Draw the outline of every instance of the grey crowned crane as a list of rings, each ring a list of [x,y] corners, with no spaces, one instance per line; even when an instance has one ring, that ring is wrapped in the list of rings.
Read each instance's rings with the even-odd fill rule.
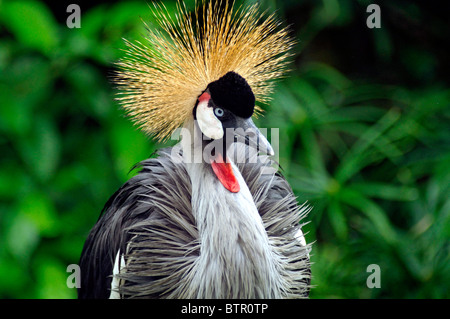
[[[173,147],[159,150],[156,156],[139,163],[140,171],[120,188],[106,204],[99,219],[86,240],[80,260],[81,286],[78,291],[79,298],[304,298],[309,296],[310,277],[309,246],[305,243],[300,222],[309,209],[299,205],[287,181],[275,168],[270,144],[253,123],[251,117],[261,112],[259,104],[267,102],[273,87],[273,80],[283,75],[293,42],[272,14],[265,19],[256,5],[235,9],[226,2],[202,2],[194,15],[189,14],[183,4],[178,3],[176,17],[171,17],[162,4],[152,8],[159,30],[149,28],[145,44],[127,42],[126,56],[119,62],[116,80],[120,90],[118,100],[140,128],[159,140],[165,140],[178,129],[182,140]]]

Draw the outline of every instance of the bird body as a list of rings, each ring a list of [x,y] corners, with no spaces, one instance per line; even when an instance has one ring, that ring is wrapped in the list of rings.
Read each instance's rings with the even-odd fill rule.
[[[307,297],[310,278],[308,248],[304,243],[299,222],[308,211],[307,207],[298,205],[295,197],[285,179],[280,174],[261,174],[261,168],[272,165],[270,158],[263,157],[256,163],[242,163],[235,165],[246,185],[246,195],[224,192],[207,167],[194,168],[198,181],[206,186],[198,186],[195,192],[195,178],[191,181],[186,164],[181,161],[172,161],[173,149],[162,149],[155,158],[148,159],[141,163],[141,171],[114,194],[106,205],[102,216],[88,237],[81,262],[82,282],[79,293],[81,298],[108,298],[112,296],[143,298],[290,298]],[[123,286],[114,285],[112,276],[114,263],[119,264],[117,256],[118,251],[126,257],[126,265],[117,277],[123,282]],[[215,193],[206,202],[200,192]],[[195,206],[204,208],[197,216]],[[211,183],[206,182],[201,178],[209,176]],[[222,195],[233,197],[225,202]],[[112,286],[120,293],[111,293]]]
[[[264,73],[270,80],[280,74],[280,57],[289,45],[288,40],[274,46],[273,41],[282,38],[283,33],[273,33],[274,23],[263,22],[264,29],[253,25],[251,19],[256,12],[253,6],[249,15],[233,16],[236,20],[221,20],[212,14],[217,9],[210,4],[203,9],[203,35],[214,35],[217,42],[208,42],[209,47],[218,46],[211,52],[207,51],[204,41],[214,40],[193,40],[192,22],[186,17],[180,21],[181,31],[175,31],[167,17],[163,19],[163,24],[174,41],[172,56],[194,57],[175,66],[153,52],[144,54],[146,48],[130,45],[135,55],[120,64],[124,69],[119,75],[119,83],[125,86],[126,95],[121,98],[123,105],[143,128],[161,139],[182,123],[181,141],[173,147],[160,150],[156,157],[140,162],[140,172],[121,187],[106,204],[101,216],[89,235],[84,247],[80,263],[82,279],[79,298],[295,298],[308,296],[310,277],[308,247],[305,242],[299,221],[310,209],[297,204],[296,198],[284,177],[274,169],[275,162],[266,155],[255,152],[241,160],[243,154],[250,154],[249,149],[265,149],[269,154],[273,152],[268,142],[252,122],[256,99],[271,90],[262,80]],[[183,71],[172,71],[183,65],[190,69],[193,65],[206,75],[205,65],[195,64],[204,59],[210,60],[218,54],[217,49],[233,62],[220,62],[221,74],[205,83],[200,91],[195,91],[187,82],[182,92],[185,98],[175,106],[171,104],[176,95],[171,95],[163,100],[155,86],[155,76],[161,72],[168,78]],[[250,49],[247,44],[279,49],[261,58],[252,51],[253,57],[240,66],[232,53]],[[170,119],[172,108],[181,119],[169,123],[162,117],[165,113]],[[153,45],[162,45],[161,39],[154,33]],[[180,37],[188,37],[191,44],[180,41]],[[179,79],[165,84],[179,86]],[[251,74],[249,66],[258,65]],[[155,66],[155,59],[164,65]],[[193,78],[200,76],[191,70]],[[233,70],[221,69],[231,65]],[[144,56],[144,62],[136,63]],[[192,44],[201,44],[198,49]],[[226,35],[219,35],[221,29]],[[184,110],[190,105],[190,112]],[[237,70],[248,76],[244,77]]]

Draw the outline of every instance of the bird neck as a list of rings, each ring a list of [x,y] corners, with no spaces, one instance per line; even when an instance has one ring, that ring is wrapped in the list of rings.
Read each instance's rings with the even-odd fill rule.
[[[191,179],[192,187],[192,211],[198,228],[200,240],[200,256],[197,263],[195,278],[192,282],[195,287],[192,291],[196,291],[196,295],[191,297],[228,298],[239,298],[278,297],[280,282],[277,267],[279,263],[278,258],[272,249],[264,226],[249,189],[238,168],[231,162],[234,173],[241,187],[239,192],[233,193],[226,189],[220,182],[214,173],[210,164],[203,161],[195,163],[186,160],[186,167]],[[195,143],[187,143],[182,141],[183,155],[185,151],[184,147],[190,147],[186,153],[195,152]]]

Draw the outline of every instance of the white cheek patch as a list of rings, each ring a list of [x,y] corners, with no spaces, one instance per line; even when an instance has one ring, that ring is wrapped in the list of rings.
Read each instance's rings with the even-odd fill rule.
[[[212,107],[208,107],[208,101],[203,101],[198,103],[196,113],[197,121],[200,129],[204,135],[212,139],[219,139],[223,137],[224,133],[222,123],[218,120],[214,114],[214,110]]]

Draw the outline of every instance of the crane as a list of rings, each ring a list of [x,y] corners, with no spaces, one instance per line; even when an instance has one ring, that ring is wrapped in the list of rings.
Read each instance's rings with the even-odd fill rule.
[[[306,244],[300,222],[311,208],[299,204],[287,181],[276,168],[271,145],[252,121],[252,116],[262,113],[261,105],[267,102],[273,89],[273,81],[284,74],[293,41],[274,15],[260,14],[258,5],[242,6],[236,9],[228,1],[202,1],[193,15],[181,1],[176,4],[178,13],[174,18],[161,3],[151,8],[158,27],[147,27],[147,36],[144,43],[126,41],[127,49],[124,58],[117,63],[116,82],[119,88],[118,100],[127,113],[142,130],[162,142],[178,131],[182,139],[175,146],[161,149],[155,155],[138,164],[139,173],[127,181],[107,202],[97,222],[87,237],[80,259],[81,287],[77,290],[80,298],[308,298],[310,287],[310,245]]]

